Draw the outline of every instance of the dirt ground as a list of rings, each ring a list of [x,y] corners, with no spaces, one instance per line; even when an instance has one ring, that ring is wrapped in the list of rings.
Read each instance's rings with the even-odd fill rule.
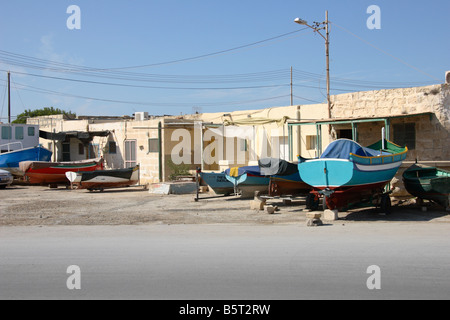
[[[158,224],[214,224],[218,223],[241,224],[269,224],[306,223],[306,216],[305,201],[301,198],[297,199],[287,206],[281,200],[271,199],[266,203],[278,206],[279,210],[273,214],[261,211],[250,209],[250,199],[240,199],[233,196],[223,197],[215,197],[209,194],[200,194],[200,201],[194,201],[196,195],[155,195],[142,188],[110,189],[103,192],[90,192],[86,190],[72,190],[61,187],[55,189],[39,186],[26,186],[14,185],[4,190],[0,190],[0,226],[41,226],[64,225],[119,225]],[[435,205],[427,204],[426,212],[411,201],[393,206],[392,214],[388,215],[380,214],[376,208],[367,208],[357,209],[346,212],[338,212],[339,219],[331,222],[324,221],[325,224],[337,224],[354,223],[359,221],[450,222],[450,213]]]

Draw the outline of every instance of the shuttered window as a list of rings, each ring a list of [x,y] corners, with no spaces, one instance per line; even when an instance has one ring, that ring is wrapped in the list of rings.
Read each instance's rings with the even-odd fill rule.
[[[406,145],[410,151],[415,149],[416,139],[415,123],[402,123],[400,124],[393,124],[393,142],[398,145],[402,147]]]

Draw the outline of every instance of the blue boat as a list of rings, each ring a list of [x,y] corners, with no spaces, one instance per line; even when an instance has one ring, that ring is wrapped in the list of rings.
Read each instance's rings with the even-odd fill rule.
[[[270,181],[270,177],[262,174],[259,166],[244,166],[242,167],[236,167],[228,169],[224,171],[226,179],[232,183],[234,190],[234,194],[240,194],[244,197],[250,197],[254,195],[255,191],[258,191],[262,193],[268,193],[268,190]]]
[[[311,191],[311,187],[302,180],[299,173],[298,164],[296,163],[292,163],[282,159],[272,158],[264,158],[258,161],[258,163],[262,174],[270,177],[269,190],[269,196],[275,197],[276,196],[294,196],[307,194]]]
[[[205,172],[199,171],[199,174],[202,180],[217,194],[229,195],[234,193],[234,187],[232,183],[228,180],[227,179],[224,172],[219,173],[209,172]]]
[[[384,188],[394,177],[407,154],[407,147],[403,148],[387,140],[382,140],[368,147],[363,147],[354,141],[346,139],[338,139],[330,144],[319,159],[303,161],[299,160],[298,166],[301,179],[313,188],[311,194],[315,197],[309,199],[309,203],[317,203],[320,196],[323,195],[324,203],[330,209],[337,209],[347,207],[354,204],[376,199],[382,208],[390,208],[390,198],[384,194]]]
[[[19,163],[25,161],[51,161],[52,152],[40,146],[35,146],[37,147],[25,148],[16,150],[3,153],[0,154],[0,169],[8,171],[16,176],[22,176],[23,172],[20,171],[19,167]]]

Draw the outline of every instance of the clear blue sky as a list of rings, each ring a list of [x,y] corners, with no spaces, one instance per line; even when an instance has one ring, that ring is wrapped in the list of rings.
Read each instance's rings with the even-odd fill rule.
[[[294,104],[309,104],[326,101],[325,42],[311,30],[294,23],[297,16],[311,23],[325,21],[325,11],[329,10],[332,94],[386,88],[428,85],[443,82],[445,71],[450,70],[449,53],[450,2],[446,0],[412,1],[363,0],[317,1],[230,0],[226,1],[206,0],[95,0],[57,0],[35,1],[15,0],[2,3],[0,25],[0,106],[2,119],[7,117],[6,85],[7,69],[12,73],[12,114],[17,115],[24,110],[53,106],[82,115],[130,115],[138,111],[147,111],[153,115],[189,113],[195,111],[216,112],[265,108],[290,105],[290,67],[294,69]],[[71,15],[65,12],[70,5],[78,5],[81,11],[81,30],[68,30],[66,22]],[[366,23],[370,16],[366,9],[371,5],[378,5],[381,10],[381,29],[370,30]]]

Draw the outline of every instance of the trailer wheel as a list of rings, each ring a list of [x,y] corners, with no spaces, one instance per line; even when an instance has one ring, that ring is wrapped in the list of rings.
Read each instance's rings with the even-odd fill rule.
[[[391,212],[391,200],[389,196],[389,195],[386,194],[382,196],[381,199],[380,207],[381,211],[382,212],[386,214],[390,214]]]

